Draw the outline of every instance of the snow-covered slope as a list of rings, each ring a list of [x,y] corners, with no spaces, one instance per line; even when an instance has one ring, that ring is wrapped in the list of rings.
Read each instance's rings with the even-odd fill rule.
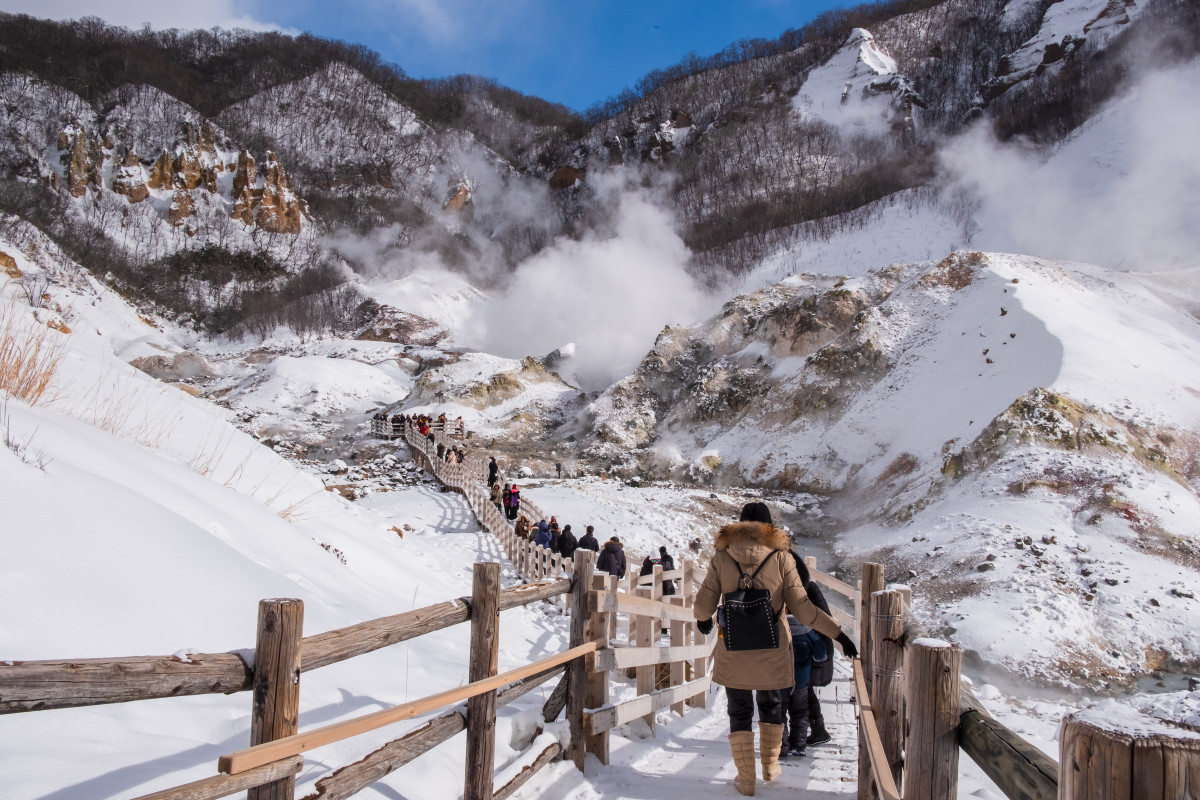
[[[1200,514],[1194,432],[1200,420],[1200,352],[1200,328],[1193,317],[1164,302],[1135,279],[1099,268],[998,254],[958,253],[937,264],[892,268],[845,281],[799,276],[732,302],[717,317],[695,328],[666,330],[635,375],[617,384],[592,405],[595,424],[585,453],[624,474],[674,475],[817,492],[831,497],[823,511],[843,521],[842,548],[859,556],[885,553],[892,570],[911,570],[923,598],[1003,595],[1003,610],[1029,612],[1034,603],[1002,589],[1031,552],[1023,540],[1058,536],[1057,547],[1030,571],[1028,580],[1072,609],[1055,613],[1093,625],[1093,644],[1080,647],[1112,675],[1158,667],[1145,648],[1159,648],[1193,664],[1200,656],[1200,640],[1178,624],[1189,600],[1170,591],[1196,578],[1200,544],[1189,521]],[[995,641],[994,624],[976,616],[976,640],[965,635],[970,622],[955,625],[984,658],[1015,668],[1070,676],[1082,660],[1054,660],[1045,648],[1059,633],[1048,629],[1027,640],[1042,654],[983,646]],[[1088,549],[1104,551],[1103,562],[1140,564],[1106,579],[1131,582],[1126,591],[1106,588],[1079,566],[1095,558],[1075,555]],[[1126,625],[1121,599],[1151,596],[1161,605],[1135,628]],[[1111,620],[1088,604],[1105,594],[1122,612]],[[984,559],[1005,550],[998,563]]]

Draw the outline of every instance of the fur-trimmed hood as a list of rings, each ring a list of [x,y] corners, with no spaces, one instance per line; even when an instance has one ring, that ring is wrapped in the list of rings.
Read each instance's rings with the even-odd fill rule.
[[[716,535],[714,547],[716,552],[726,552],[738,563],[749,566],[756,565],[772,551],[789,551],[790,541],[787,533],[781,529],[764,522],[736,522],[721,528]]]

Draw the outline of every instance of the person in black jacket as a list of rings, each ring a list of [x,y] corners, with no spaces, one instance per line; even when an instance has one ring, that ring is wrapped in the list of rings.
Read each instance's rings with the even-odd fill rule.
[[[572,531],[570,524],[566,524],[563,528],[559,537],[559,544],[560,552],[564,559],[573,559],[575,551],[579,546],[578,541]]]
[[[810,732],[804,744],[811,746],[827,743],[831,738],[825,727],[819,700],[814,687],[818,685],[827,685],[832,677],[832,670],[834,649],[829,638],[821,635],[825,641],[827,657],[825,662],[813,666],[810,682],[807,689]],[[793,551],[792,555],[802,583],[811,602],[827,614],[831,614],[829,606],[818,584],[811,579],[811,575],[802,557]],[[825,677],[819,673],[823,670],[829,674]]]
[[[494,456],[491,455],[488,466],[488,475],[487,484],[490,486],[497,483],[497,481],[499,470],[498,464]]]
[[[594,535],[594,527],[590,525],[586,527],[585,535],[579,538],[578,544],[578,548],[591,550],[594,552],[599,552],[599,545],[598,541]]]
[[[673,559],[668,553],[665,546],[659,546],[660,561],[664,572],[674,571],[676,568]],[[675,580],[663,580],[663,587],[662,591],[664,596],[674,595],[676,593]]]
[[[614,536],[602,547],[596,566],[597,571],[605,572],[623,579],[626,573],[626,559],[622,545],[618,537]]]

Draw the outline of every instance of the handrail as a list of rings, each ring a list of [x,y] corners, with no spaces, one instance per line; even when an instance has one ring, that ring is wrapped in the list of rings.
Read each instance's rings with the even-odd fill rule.
[[[894,781],[880,736],[866,685],[860,660],[853,659],[853,670],[855,695],[858,700],[861,721],[871,766],[871,774],[882,800],[902,800]]]
[[[491,691],[554,666],[568,662],[597,650],[597,643],[593,641],[515,669],[463,686],[352,719],[292,735],[220,756],[217,770],[222,773],[235,774],[393,724]]]

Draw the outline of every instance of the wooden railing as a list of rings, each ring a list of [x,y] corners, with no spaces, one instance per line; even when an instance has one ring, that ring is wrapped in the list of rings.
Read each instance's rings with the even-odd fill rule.
[[[385,419],[371,419],[371,434],[391,439],[405,436],[406,423],[401,419],[393,419],[389,417]],[[459,420],[449,421],[443,422],[435,421],[427,423],[428,429],[438,434],[462,439],[467,437],[467,431],[463,422]]]
[[[572,609],[586,615],[588,592],[577,580],[564,579],[500,590],[498,564],[476,564],[473,596],[302,638],[303,604],[300,600],[265,600],[260,603],[258,635],[253,668],[235,653],[189,655],[186,660],[173,656],[48,661],[0,662],[0,713],[14,713],[201,694],[252,691],[251,748],[220,757],[217,776],[143,796],[140,800],[193,800],[223,797],[250,789],[250,798],[292,798],[304,751],[467,700],[467,709],[448,712],[319,781],[309,800],[349,797],[466,728],[477,750],[488,750],[494,722],[495,708],[509,703],[550,679],[583,666],[583,660],[597,648],[573,630],[570,649],[502,674],[495,672],[499,612],[572,592]],[[300,674],[468,621],[472,624],[470,684],[349,721],[304,732],[298,731]],[[574,696],[564,678],[543,710],[547,723],[567,707],[573,738],[568,751],[582,765],[583,741],[583,680],[576,680]],[[466,799],[492,800],[490,759],[467,758]],[[482,696],[486,700],[478,712],[471,705]],[[481,763],[489,765],[486,774],[473,767]]]
[[[607,765],[609,756],[608,733],[615,727],[642,716],[654,728],[654,713],[667,707],[682,714],[685,706],[706,707],[706,693],[711,681],[709,663],[717,636],[703,636],[696,628],[692,609],[700,575],[694,563],[688,558],[678,570],[663,572],[659,564],[642,587],[633,573],[620,582],[615,576],[594,573],[594,553],[578,549],[573,559],[515,535],[513,525],[483,491],[483,466],[436,459],[437,436],[432,442],[411,431],[405,436],[414,454],[433,475],[448,486],[463,493],[484,528],[496,535],[514,569],[525,579],[539,583],[581,573],[580,561],[586,559],[592,598],[586,619],[571,621],[586,628],[585,640],[597,643],[597,651],[586,659],[588,692],[585,719],[587,749]],[[613,705],[610,690],[614,672],[635,680],[637,697]],[[535,521],[548,518],[536,505],[523,498],[520,513]],[[664,580],[680,583],[676,595],[663,596]]]

